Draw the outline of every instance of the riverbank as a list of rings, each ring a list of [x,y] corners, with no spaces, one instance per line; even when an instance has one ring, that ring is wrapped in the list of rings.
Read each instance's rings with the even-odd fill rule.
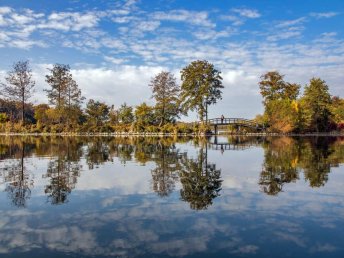
[[[145,133],[133,132],[99,133],[85,133],[65,132],[63,133],[0,133],[0,136],[82,136],[91,137],[95,136],[118,137],[131,137],[135,136],[140,137],[174,137],[172,136],[181,137],[197,137],[202,136],[200,137],[221,136],[288,136],[292,137],[305,136],[344,136],[344,132],[325,132],[303,133],[284,133],[286,134],[280,133],[263,132],[255,133],[222,133],[218,134],[210,133],[166,133]]]

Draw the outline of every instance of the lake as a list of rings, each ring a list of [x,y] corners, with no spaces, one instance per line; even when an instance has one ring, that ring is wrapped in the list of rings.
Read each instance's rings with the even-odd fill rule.
[[[0,136],[0,257],[191,257],[344,257],[344,138],[334,137],[258,137],[167,138],[149,137],[114,138],[100,137],[20,137]]]

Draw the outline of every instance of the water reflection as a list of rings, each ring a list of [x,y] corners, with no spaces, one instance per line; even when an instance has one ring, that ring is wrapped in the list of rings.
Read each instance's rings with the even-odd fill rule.
[[[120,138],[98,137],[91,138],[81,137],[0,137],[0,168],[3,191],[0,195],[0,221],[0,256],[37,257],[164,257],[168,256],[261,257],[343,257],[344,195],[342,187],[344,155],[344,138],[306,137],[295,138],[281,137],[255,138],[244,137],[216,138],[144,138],[138,137]],[[25,211],[16,207],[26,207]]]
[[[182,185],[182,189],[180,191],[181,199],[190,203],[190,209],[200,210],[207,209],[211,205],[214,198],[218,197],[221,189],[221,170],[216,168],[216,164],[212,163],[208,163],[207,149],[200,148],[197,159],[188,159],[187,157],[182,160],[183,167],[180,174],[180,180]]]
[[[33,187],[33,181],[32,177],[27,170],[25,164],[25,152],[31,150],[30,146],[25,144],[25,142],[21,142],[21,143],[11,147],[7,148],[9,155],[13,154],[17,159],[13,159],[9,164],[2,169],[0,173],[2,180],[6,185],[5,191],[6,191],[11,202],[14,205],[21,208],[26,207],[26,203],[29,198],[30,200],[31,192],[31,187]],[[15,148],[16,152],[13,151]]]
[[[283,137],[279,138],[268,138],[263,145],[264,151],[264,161],[260,177],[259,183],[263,192],[269,195],[276,195],[283,190],[283,185],[299,180],[301,171],[305,179],[311,187],[320,187],[325,185],[332,167],[337,167],[339,164],[344,162],[344,157],[343,155],[344,147],[342,139],[321,137],[301,138],[296,138]]]
[[[243,150],[253,147],[262,147],[264,151],[264,159],[258,182],[261,192],[274,196],[281,192],[286,184],[295,183],[303,177],[311,187],[321,187],[325,185],[332,167],[335,167],[344,162],[344,146],[342,138],[310,137],[291,138],[287,137],[255,138],[249,137],[232,137],[219,139],[216,137],[212,139],[198,138],[144,138],[140,137],[120,138],[98,137],[91,138],[75,137],[2,137],[0,141],[0,160],[7,161],[2,163],[1,175],[8,196],[13,204],[19,207],[25,207],[30,195],[34,182],[26,170],[25,164],[25,157],[36,156],[49,156],[46,172],[42,177],[48,181],[44,190],[50,204],[62,204],[68,201],[68,196],[76,186],[78,178],[83,169],[81,160],[85,159],[88,170],[96,169],[109,162],[113,163],[115,158],[123,165],[129,162],[134,162],[145,166],[149,162],[155,165],[151,170],[151,189],[161,197],[166,197],[175,191],[176,182],[181,184],[180,199],[189,203],[191,209],[201,210],[206,209],[212,204],[214,198],[220,195],[221,189],[221,168],[217,168],[216,163],[208,160],[208,150],[224,152],[225,151]],[[186,151],[181,151],[175,144],[190,143],[197,151],[192,155]]]

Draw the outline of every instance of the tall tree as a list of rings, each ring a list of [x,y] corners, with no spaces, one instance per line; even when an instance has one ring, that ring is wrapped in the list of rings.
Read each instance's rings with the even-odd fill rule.
[[[28,100],[33,94],[33,89],[35,85],[35,81],[32,78],[32,71],[29,66],[29,61],[20,61],[13,64],[13,69],[7,73],[7,76],[5,77],[6,83],[2,83],[2,91],[3,95],[13,101],[20,102],[21,104],[21,115],[22,123],[24,126],[25,120],[25,105]]]
[[[220,75],[220,71],[216,70],[212,64],[205,60],[196,60],[181,70],[181,79],[182,81],[180,99],[181,107],[184,113],[186,113],[190,110],[192,111],[196,109],[202,122],[205,116],[207,121],[208,111],[208,105],[215,104],[217,100],[221,98],[222,91],[220,90],[225,87],[222,84],[222,78]]]
[[[155,119],[154,108],[150,106],[148,106],[145,102],[135,107],[136,108],[134,113],[135,115],[136,125],[137,129],[142,130],[144,130],[146,126],[152,125],[155,123]]]
[[[57,109],[61,109],[64,105],[66,105],[67,100],[66,97],[68,89],[68,85],[72,83],[73,81],[72,76],[70,73],[70,67],[67,65],[59,64],[55,64],[52,69],[47,69],[50,71],[50,75],[46,75],[46,81],[51,87],[51,89],[45,89],[46,92],[49,100],[50,104],[54,105]]]
[[[304,94],[301,100],[302,105],[306,123],[306,126],[309,130],[317,132],[327,130],[328,128],[331,112],[330,114],[331,97],[328,86],[327,86],[325,81],[324,81],[319,78],[312,78],[309,85],[306,85],[305,89]]]
[[[104,103],[99,101],[95,101],[92,99],[90,99],[87,104],[86,106],[86,110],[85,110],[88,121],[95,126],[102,126],[109,118],[109,106]]]
[[[59,113],[61,113],[61,118],[64,117],[70,127],[72,120],[76,121],[79,113],[80,115],[80,105],[84,99],[78,86],[76,82],[73,78],[68,65],[59,64],[55,64],[52,69],[49,69],[50,73],[49,75],[46,75],[46,82],[52,87],[44,90],[47,92],[50,104],[53,104]]]
[[[153,78],[152,77],[151,81],[149,85],[152,89],[152,98],[154,98],[156,102],[155,111],[160,126],[164,125],[167,122],[173,122],[177,118],[179,113],[178,102],[178,95],[180,91],[180,87],[179,87],[173,74],[169,72],[162,71]]]
[[[133,122],[134,121],[133,108],[125,103],[123,104],[122,104],[118,111],[118,115],[119,121],[120,121],[125,124],[129,124]]]
[[[284,75],[282,75],[277,71],[271,71],[261,76],[261,80],[259,83],[260,88],[260,92],[264,100],[263,103],[266,105],[269,101],[276,100],[282,100],[286,99],[291,100],[296,100],[300,89],[300,85],[293,83],[289,83],[284,81]]]
[[[271,71],[262,75],[259,84],[260,88],[260,92],[263,98],[263,103],[265,107],[265,116],[269,125],[271,130],[285,133],[293,131],[297,131],[299,128],[299,115],[298,104],[296,100],[299,94],[300,86],[299,84],[286,82],[284,80],[284,75],[282,75],[277,71]]]

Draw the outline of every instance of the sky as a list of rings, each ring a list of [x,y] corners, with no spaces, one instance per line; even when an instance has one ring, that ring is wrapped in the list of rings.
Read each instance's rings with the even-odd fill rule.
[[[209,117],[235,117],[254,118],[256,114],[263,112],[262,99],[260,95],[258,83],[262,74],[275,69],[285,76],[286,81],[301,84],[303,88],[312,77],[319,77],[328,83],[331,95],[344,96],[344,2],[340,0],[323,1],[319,0],[269,0],[220,0],[216,1],[202,0],[121,0],[113,1],[91,0],[51,1],[0,0],[0,81],[4,81],[4,74],[11,69],[12,63],[22,60],[29,60],[31,65],[36,83],[36,93],[32,99],[34,103],[48,102],[43,90],[50,86],[44,81],[49,67],[56,63],[70,65],[73,76],[87,99],[93,98],[118,107],[125,102],[129,105],[135,106],[143,102],[154,104],[149,85],[151,78],[163,70],[172,72],[180,83],[180,70],[195,60],[209,60],[222,74],[224,87],[222,97],[217,104],[209,108]],[[186,120],[196,120],[195,114],[190,114]]]

